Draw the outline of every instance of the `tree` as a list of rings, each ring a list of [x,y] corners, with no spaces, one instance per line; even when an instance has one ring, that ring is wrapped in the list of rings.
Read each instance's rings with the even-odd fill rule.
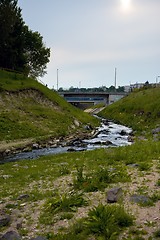
[[[112,92],[113,91],[115,91],[115,87],[112,85],[107,89]]]
[[[39,76],[43,76],[46,72],[46,66],[49,61],[50,53],[50,49],[45,47],[43,42],[43,38],[38,32],[34,32],[28,28],[23,21],[21,13],[21,9],[17,6],[18,0],[0,0],[0,31],[1,35],[0,40],[0,68],[6,68],[22,72],[32,77],[36,78]]]
[[[34,32],[28,29],[27,25],[25,28],[25,55],[27,68],[28,74],[32,77],[37,78],[38,76],[42,76],[41,77],[46,73],[45,68],[46,70],[46,66],[49,61],[50,53],[50,49],[45,47],[43,42],[43,38],[38,32]]]
[[[117,92],[124,92],[125,89],[124,86],[118,86]]]
[[[24,42],[23,33],[23,27],[24,23],[21,16],[21,10],[17,5],[17,0],[1,0],[0,3],[0,31],[1,35],[0,40],[0,67],[5,68],[7,68],[15,70],[19,70],[21,71],[24,67],[25,63],[25,59],[23,53],[23,46]]]

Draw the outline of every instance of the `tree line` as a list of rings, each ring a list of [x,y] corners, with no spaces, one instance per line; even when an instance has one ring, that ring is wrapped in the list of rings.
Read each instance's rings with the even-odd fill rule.
[[[0,68],[9,69],[15,71],[21,72],[28,76],[35,78],[43,76],[46,72],[47,63],[49,62],[50,52],[50,48],[47,48],[43,42],[43,37],[37,32],[33,32],[25,23],[22,17],[22,11],[18,5],[18,0],[0,0],[0,60]]]
[[[105,86],[90,88],[79,88],[71,86],[70,88],[66,90],[67,89],[63,89],[61,86],[58,90],[58,92],[116,92],[114,91],[119,92],[124,92],[124,87],[122,86],[118,86],[120,87],[116,88],[113,86],[111,86],[108,88]]]

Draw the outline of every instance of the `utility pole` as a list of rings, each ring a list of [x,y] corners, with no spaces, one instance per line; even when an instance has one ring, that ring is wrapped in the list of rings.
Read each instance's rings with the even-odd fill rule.
[[[116,90],[117,78],[117,69],[115,67],[115,92]]]
[[[57,93],[58,91],[58,68],[57,70]]]
[[[160,78],[160,76],[157,76],[156,79],[156,88],[158,85],[158,78]]]

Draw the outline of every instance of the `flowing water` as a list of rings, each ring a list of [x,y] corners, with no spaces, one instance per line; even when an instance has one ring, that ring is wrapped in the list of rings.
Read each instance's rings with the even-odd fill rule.
[[[131,143],[129,140],[129,136],[132,132],[132,129],[119,124],[116,124],[110,121],[102,120],[101,125],[97,130],[93,137],[90,139],[85,139],[82,141],[76,141],[71,144],[73,145],[68,146],[49,148],[38,149],[27,152],[18,153],[14,155],[7,156],[2,159],[0,159],[0,164],[3,164],[7,162],[11,162],[28,159],[35,159],[41,156],[53,154],[57,154],[64,153],[68,151],[79,151],[92,150],[98,148],[115,147],[131,145]]]

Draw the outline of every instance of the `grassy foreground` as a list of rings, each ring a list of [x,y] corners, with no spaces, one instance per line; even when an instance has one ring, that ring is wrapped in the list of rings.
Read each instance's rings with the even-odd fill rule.
[[[154,236],[160,228],[160,224],[157,220],[158,214],[156,210],[159,204],[160,196],[159,186],[160,160],[160,142],[142,142],[141,144],[137,143],[127,147],[114,148],[110,149],[102,149],[80,153],[72,153],[43,157],[36,160],[22,161],[14,163],[8,163],[0,166],[0,194],[1,208],[7,213],[11,215],[13,222],[9,223],[11,227],[16,228],[15,223],[21,220],[21,227],[17,230],[26,240],[39,235],[47,237],[47,239],[76,239],[80,240],[89,239],[155,239]],[[116,186],[121,187],[123,191],[123,196],[118,203],[112,204],[107,204],[106,199],[106,193],[108,189]],[[145,203],[131,203],[129,200],[132,194],[139,194],[147,196],[150,200]],[[2,233],[7,230],[8,227],[1,227]],[[146,216],[141,216],[142,212],[147,212]]]

